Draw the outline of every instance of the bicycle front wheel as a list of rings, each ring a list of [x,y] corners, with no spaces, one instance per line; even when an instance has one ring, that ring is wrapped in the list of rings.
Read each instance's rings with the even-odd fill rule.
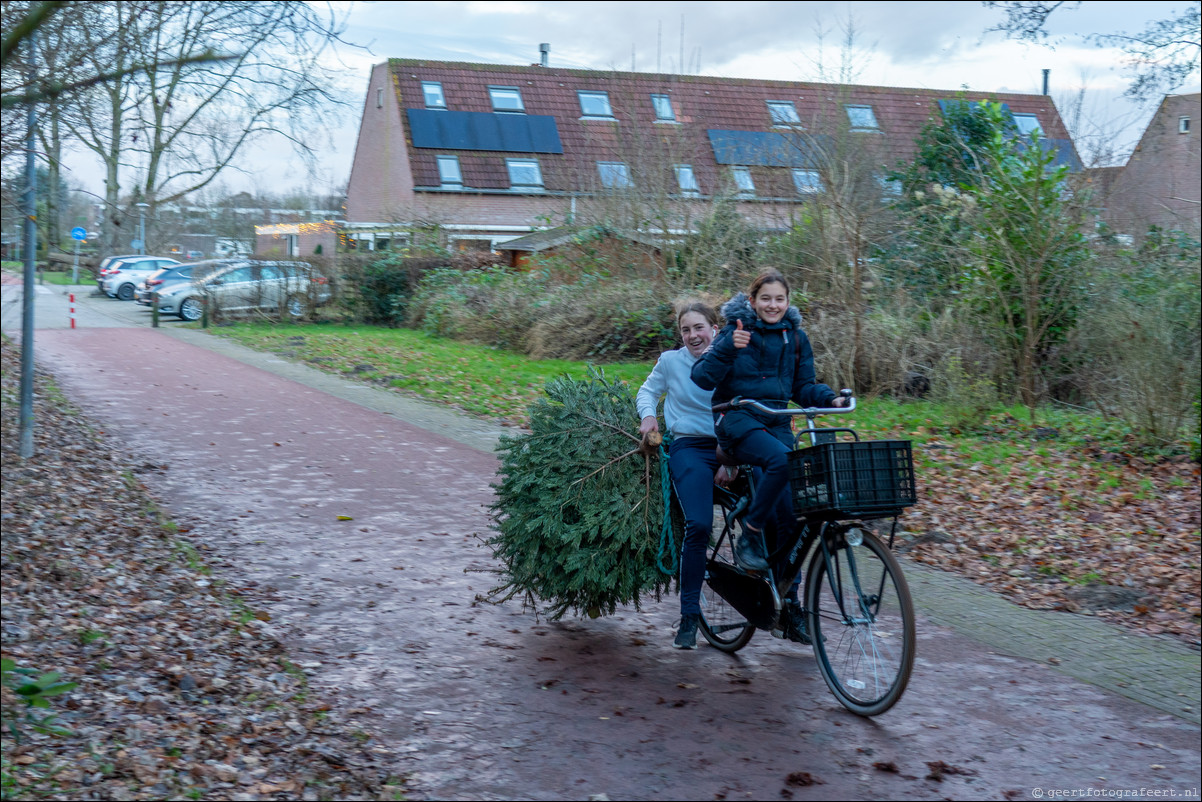
[[[915,624],[911,597],[899,564],[889,549],[868,531],[855,528],[829,535],[830,569],[820,547],[815,551],[807,574],[806,593],[808,626],[821,674],[835,697],[852,712],[864,716],[876,716],[890,709],[901,697],[909,681],[915,656]]]
[[[709,582],[711,569],[707,567],[706,578],[701,594],[701,613],[699,621],[699,628],[704,638],[715,648],[728,653],[733,653],[745,647],[755,633],[755,627],[740,613],[716,592]],[[710,550],[709,557],[712,561],[734,564],[731,544],[738,530],[738,523],[727,529],[719,548]]]

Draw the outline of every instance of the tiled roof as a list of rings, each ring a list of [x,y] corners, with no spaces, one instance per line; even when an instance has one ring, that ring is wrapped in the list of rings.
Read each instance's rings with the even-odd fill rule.
[[[422,81],[440,82],[449,110],[493,113],[488,86],[504,86],[520,90],[526,114],[554,117],[564,154],[537,153],[548,192],[586,190],[596,182],[598,161],[627,162],[641,187],[656,181],[672,192],[676,190],[671,164],[691,164],[703,195],[713,194],[726,179],[727,168],[717,163],[709,131],[775,132],[797,138],[794,128],[773,126],[766,101],[791,101],[807,134],[847,131],[846,105],[871,106],[880,129],[850,132],[851,143],[871,150],[880,164],[890,167],[914,155],[914,140],[928,121],[939,115],[937,100],[958,97],[959,91],[828,84],[627,72],[610,72],[534,66],[511,66],[394,58],[389,62],[401,109],[425,108]],[[509,189],[505,158],[522,155],[512,152],[415,148],[409,140],[415,186],[435,187],[439,182],[435,156],[443,152],[458,155],[465,187]],[[967,93],[967,98],[1004,101],[1012,112],[1036,114],[1046,137],[1065,140],[1070,149],[1069,135],[1049,96],[1003,93]],[[582,118],[577,91],[607,91],[616,122]],[[788,173],[779,168],[751,167],[759,195],[776,192],[795,196]],[[677,123],[656,122],[651,94],[669,95]]]

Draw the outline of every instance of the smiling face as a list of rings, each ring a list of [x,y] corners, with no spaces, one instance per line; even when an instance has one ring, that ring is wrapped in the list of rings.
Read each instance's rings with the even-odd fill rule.
[[[692,356],[699,357],[710,345],[716,332],[716,327],[709,323],[700,312],[687,312],[679,319],[679,330],[684,344]]]
[[[778,322],[784,317],[789,305],[788,291],[784,285],[778,282],[768,282],[760,286],[749,304],[763,322],[771,324]]]

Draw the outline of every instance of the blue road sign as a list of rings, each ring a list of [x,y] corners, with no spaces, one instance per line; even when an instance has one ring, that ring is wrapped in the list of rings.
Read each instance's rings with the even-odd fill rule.
[[[87,231],[82,227],[76,227],[71,230],[71,236],[74,240],[83,241],[87,239]]]

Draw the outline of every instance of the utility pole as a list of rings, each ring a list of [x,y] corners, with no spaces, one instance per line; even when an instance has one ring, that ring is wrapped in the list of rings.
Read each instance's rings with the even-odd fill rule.
[[[31,102],[28,109],[25,216],[24,225],[25,246],[23,278],[22,313],[22,341],[19,414],[20,433],[19,456],[26,460],[34,455],[33,429],[34,425],[33,404],[34,361],[33,352],[35,269],[37,239],[36,224],[36,169],[35,154],[37,117],[35,103]],[[29,36],[30,72],[36,73],[37,35],[36,31]],[[32,80],[30,86],[36,86],[36,82]]]

